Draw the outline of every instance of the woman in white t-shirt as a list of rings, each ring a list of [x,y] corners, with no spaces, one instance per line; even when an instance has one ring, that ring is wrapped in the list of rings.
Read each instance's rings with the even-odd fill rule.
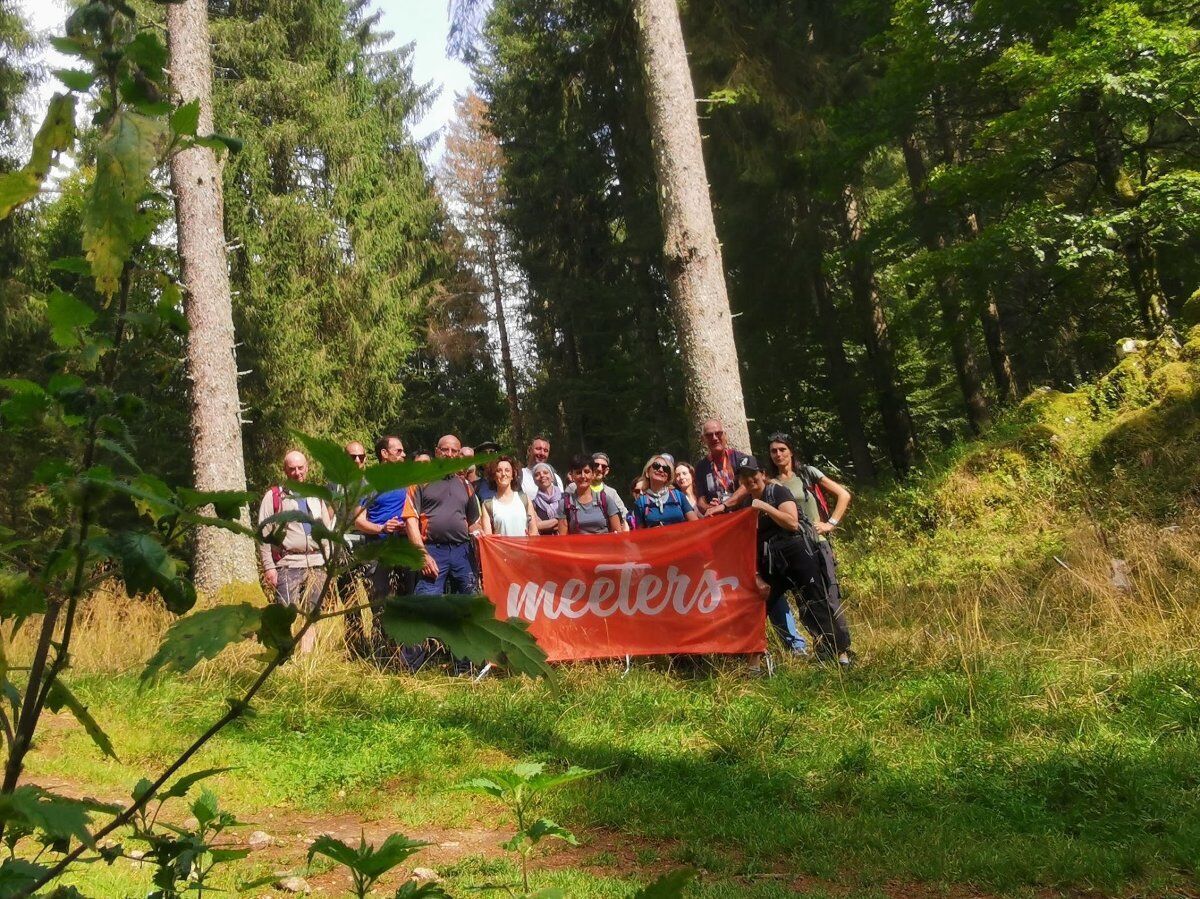
[[[517,536],[539,536],[530,499],[514,488],[515,463],[509,456],[502,456],[493,466],[493,485],[497,494],[482,503],[482,526],[484,535]]]

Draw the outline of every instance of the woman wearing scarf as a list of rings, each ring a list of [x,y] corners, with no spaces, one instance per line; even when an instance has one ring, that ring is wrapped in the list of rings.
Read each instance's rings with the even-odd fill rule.
[[[556,485],[554,472],[550,465],[543,462],[535,465],[531,471],[538,489],[532,500],[536,526],[539,534],[545,536],[556,535],[558,530],[558,509],[562,499],[563,491]]]
[[[673,458],[660,453],[649,460],[643,470],[643,476],[648,486],[635,503],[634,512],[638,528],[659,527],[697,519],[698,515],[688,498],[679,490],[671,486],[674,472]]]

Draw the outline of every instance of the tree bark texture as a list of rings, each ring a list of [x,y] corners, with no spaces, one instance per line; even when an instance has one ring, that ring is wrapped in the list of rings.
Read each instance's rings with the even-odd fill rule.
[[[912,468],[916,452],[916,438],[906,393],[902,387],[888,323],[871,262],[861,245],[862,228],[857,195],[853,187],[846,186],[839,209],[839,232],[849,260],[849,278],[852,300],[865,340],[870,375],[875,388],[890,463],[897,474],[903,476]]]
[[[971,345],[961,302],[948,278],[938,277],[934,285],[946,334],[970,426],[974,433],[979,434],[991,420],[988,405],[983,392],[974,352]],[[944,248],[944,237],[933,218],[926,186],[927,172],[922,152],[914,136],[909,134],[902,140],[902,150],[916,209],[917,226],[923,242],[929,250],[936,251]]]
[[[665,265],[670,293],[676,309],[687,402],[695,425],[713,417],[723,422],[730,444],[748,451],[751,445],[720,245],[716,233],[695,105],[695,97],[676,0],[634,0],[640,58],[645,82],[659,203],[663,220]]]
[[[1003,404],[1016,403],[1021,392],[1008,349],[1008,343],[995,291],[989,286],[986,291],[985,301],[980,310],[980,320],[999,401]],[[964,218],[964,229],[971,239],[977,238],[980,231],[979,216],[973,212],[967,212]]]
[[[187,371],[190,382],[193,467],[197,490],[246,490],[230,287],[225,247],[221,170],[212,149],[195,146],[172,156],[171,179],[175,200],[180,262],[185,291],[185,312],[190,325],[187,352]],[[182,102],[200,99],[199,135],[212,134],[212,70],[206,0],[186,0],[166,5],[172,82]],[[199,589],[211,592],[231,583],[257,581],[257,569],[253,541],[219,528],[202,528],[198,533],[195,556],[195,581]],[[249,523],[248,511],[243,506],[242,521]]]

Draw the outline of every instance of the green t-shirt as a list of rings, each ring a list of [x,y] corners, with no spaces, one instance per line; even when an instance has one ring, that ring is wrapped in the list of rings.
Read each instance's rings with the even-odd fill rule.
[[[797,474],[793,473],[789,478],[775,478],[774,482],[782,485],[788,489],[796,499],[800,511],[810,523],[815,524],[821,521],[819,505],[813,493],[806,488],[805,481]],[[809,476],[816,482],[823,478],[824,474],[819,470],[811,466],[807,466]],[[822,542],[827,541],[823,535],[818,535],[817,539]]]

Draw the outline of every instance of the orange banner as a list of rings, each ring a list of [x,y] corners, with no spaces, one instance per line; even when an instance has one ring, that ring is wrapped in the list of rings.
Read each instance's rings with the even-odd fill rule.
[[[530,621],[530,630],[551,661],[679,653],[756,653],[765,651],[765,604],[755,585],[755,514],[748,510],[729,515],[621,534],[543,538],[483,537],[479,542],[485,592],[502,618],[515,617]]]

